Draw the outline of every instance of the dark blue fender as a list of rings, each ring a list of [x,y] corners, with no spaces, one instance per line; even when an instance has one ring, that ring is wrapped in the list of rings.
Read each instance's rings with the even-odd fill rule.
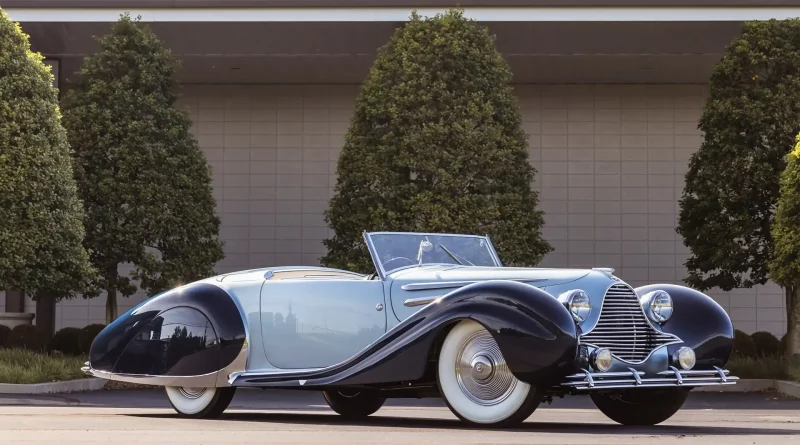
[[[152,297],[124,314],[105,328],[96,338],[91,346],[89,362],[92,369],[118,374],[130,374],[160,376],[192,376],[208,374],[223,369],[232,362],[242,350],[246,336],[244,324],[238,308],[230,296],[223,289],[208,283],[193,283]]]
[[[734,328],[730,318],[721,306],[710,297],[699,291],[683,286],[667,284],[655,284],[636,288],[635,292],[640,296],[655,290],[663,290],[669,293],[673,300],[674,310],[673,316],[662,325],[663,331],[677,336],[682,339],[683,344],[694,349],[697,360],[695,369],[711,369],[715,366],[722,367],[728,362],[733,350]],[[670,357],[682,344],[676,344],[668,346]]]
[[[443,340],[447,330],[460,320],[471,319],[483,325],[495,339],[512,373],[520,380],[535,384],[548,385],[559,381],[574,370],[578,353],[577,328],[568,310],[551,295],[528,284],[509,281],[485,281],[463,287],[448,294],[418,311],[354,357],[340,364],[322,370],[276,375],[265,374],[261,375],[247,374],[235,378],[233,386],[298,386],[363,385],[418,381],[424,377],[439,341]]]

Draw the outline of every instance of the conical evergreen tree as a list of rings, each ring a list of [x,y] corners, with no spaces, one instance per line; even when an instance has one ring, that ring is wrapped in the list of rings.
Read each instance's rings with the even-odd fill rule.
[[[504,263],[511,265],[536,265],[551,248],[541,237],[543,214],[538,208],[538,195],[531,187],[536,172],[529,163],[520,113],[510,86],[511,74],[487,29],[463,17],[462,11],[451,11],[432,18],[421,18],[415,13],[404,27],[396,31],[387,45],[382,48],[362,88],[338,164],[338,180],[326,219],[334,234],[332,239],[324,240],[329,252],[322,260],[325,265],[369,272],[374,270],[363,242],[362,232],[374,230],[442,232],[490,235]]]
[[[0,289],[25,291],[35,298],[45,296],[52,301],[75,296],[76,291],[83,291],[93,273],[87,253],[82,244],[84,238],[83,209],[77,193],[69,147],[58,107],[58,93],[53,84],[53,75],[43,62],[43,56],[31,52],[28,36],[0,10]]]
[[[791,357],[793,362],[800,363],[800,136],[798,136],[794,150],[789,153],[787,166],[780,178],[780,195],[772,229],[772,234],[775,246],[772,260],[769,265],[771,278],[787,290],[787,303],[788,324],[786,350],[787,357]]]
[[[191,122],[186,112],[175,107],[178,96],[174,75],[178,63],[149,28],[126,16],[112,26],[110,33],[98,39],[101,51],[85,59],[82,67],[75,75],[64,101],[64,121],[73,147],[79,191],[85,203],[86,246],[92,250],[92,260],[99,271],[98,287],[108,292],[107,322],[117,317],[116,294],[131,295],[137,290],[131,278],[140,280],[140,286],[152,294],[181,283],[213,275],[215,263],[223,258],[222,245],[218,238],[220,220],[215,214],[215,201],[212,194],[210,169],[190,130]],[[133,264],[134,269],[131,277],[119,273],[120,264]]]

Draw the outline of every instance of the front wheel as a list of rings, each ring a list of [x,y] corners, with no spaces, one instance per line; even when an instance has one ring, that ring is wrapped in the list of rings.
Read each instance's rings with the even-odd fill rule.
[[[332,390],[330,391],[323,391],[323,396],[330,408],[343,417],[351,419],[357,419],[364,418],[374,413],[380,409],[385,402],[385,398],[367,392],[343,390],[341,391]]]
[[[214,418],[220,416],[232,401],[236,388],[232,387],[208,388],[166,387],[166,393],[171,405],[180,416],[194,418]]]
[[[597,408],[610,419],[618,423],[625,425],[652,426],[665,421],[674,415],[683,405],[689,394],[689,390],[682,388],[678,389],[669,389],[655,390],[649,389],[631,390],[616,394],[592,393],[591,397]]]
[[[438,368],[438,381],[440,390],[447,405],[456,416],[468,423],[498,427],[507,427],[521,423],[533,413],[542,400],[542,394],[537,388],[519,380],[511,373],[494,338],[481,324],[473,321],[462,321],[451,329],[444,341],[439,355]]]

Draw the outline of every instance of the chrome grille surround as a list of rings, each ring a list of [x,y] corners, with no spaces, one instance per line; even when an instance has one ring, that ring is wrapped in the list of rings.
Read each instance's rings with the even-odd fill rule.
[[[599,348],[608,348],[617,359],[630,364],[639,364],[647,360],[654,350],[667,345],[682,342],[679,338],[671,334],[660,332],[653,327],[646,316],[637,296],[631,287],[625,284],[614,284],[606,291],[601,308],[599,317],[594,327],[580,337],[580,343]]]

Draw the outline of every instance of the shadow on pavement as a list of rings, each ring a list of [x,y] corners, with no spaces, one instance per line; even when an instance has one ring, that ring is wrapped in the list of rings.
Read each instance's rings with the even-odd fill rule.
[[[587,434],[611,434],[665,436],[722,435],[726,436],[739,435],[796,435],[798,430],[759,428],[683,426],[679,425],[659,425],[647,427],[624,426],[616,424],[531,422],[529,421],[515,428],[498,430],[499,431],[520,431],[554,433]],[[247,412],[249,413],[226,413],[216,421],[267,422],[304,425],[337,425],[367,427],[379,427],[421,429],[484,430],[494,430],[491,428],[470,426],[456,419],[434,419],[381,416],[379,413],[362,421],[348,421],[336,415]],[[132,414],[131,417],[148,418],[177,418],[177,415],[151,414]]]

